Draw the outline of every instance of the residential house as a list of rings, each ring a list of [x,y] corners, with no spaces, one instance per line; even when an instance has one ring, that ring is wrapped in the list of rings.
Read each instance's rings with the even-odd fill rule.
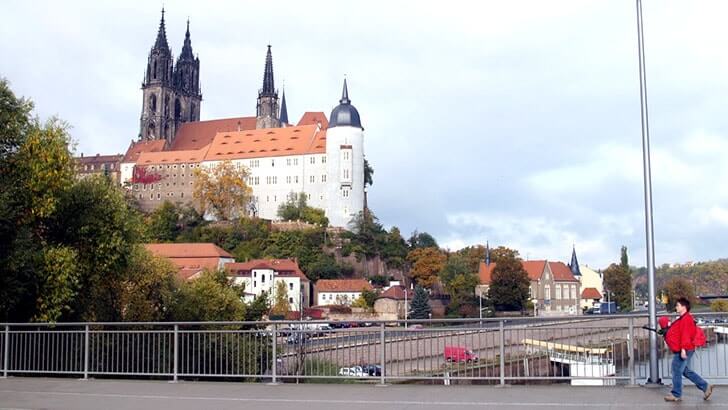
[[[322,279],[317,281],[314,287],[314,299],[317,305],[345,305],[350,306],[353,302],[359,298],[364,290],[370,291],[374,289],[367,280],[361,279]]]
[[[227,263],[234,262],[234,257],[221,248],[212,243],[160,243],[156,244],[145,244],[146,249],[156,256],[167,258],[178,268],[178,276],[184,280],[188,280],[196,278],[206,269],[211,271],[222,269]]]
[[[407,295],[405,295],[405,288],[401,286],[392,286],[379,295],[374,304],[374,311],[379,315],[382,320],[396,320],[403,319],[406,307]]]
[[[529,289],[530,299],[534,305],[536,316],[581,315],[580,302],[580,285],[579,280],[575,278],[568,266],[561,262],[550,262],[546,260],[523,261],[522,266],[527,273],[530,283]],[[492,273],[497,264],[481,261],[478,272],[480,283],[476,288],[476,295],[486,295],[491,282]]]
[[[265,292],[269,295],[271,302],[275,300],[279,282],[285,283],[286,297],[291,311],[301,312],[301,304],[304,309],[310,306],[310,281],[300,269],[296,261],[288,259],[257,259],[242,263],[227,263],[225,269],[234,283],[244,286],[246,294],[245,301],[249,301]]]
[[[581,301],[580,308],[583,310],[592,307],[594,302],[599,302],[603,297],[604,292],[603,287],[603,277],[601,273],[597,272],[585,265],[580,267],[575,250],[573,247],[571,261],[569,267],[572,273],[579,281],[582,289],[581,296]]]

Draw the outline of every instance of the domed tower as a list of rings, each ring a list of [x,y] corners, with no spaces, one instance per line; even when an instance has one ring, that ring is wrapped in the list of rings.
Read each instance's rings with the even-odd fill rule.
[[[156,40],[149,54],[147,67],[142,85],[143,95],[143,103],[140,121],[140,130],[139,135],[142,140],[153,139],[166,139],[170,141],[174,135],[174,124],[171,111],[171,105],[175,96],[173,77],[173,57],[167,41],[164,16],[164,9],[163,9]]]
[[[199,81],[200,65],[200,60],[193,55],[191,43],[188,18],[186,32],[182,50],[175,67],[174,74],[174,85],[176,92],[176,96],[173,107],[173,115],[175,127],[175,133],[182,123],[193,121],[199,121],[200,113],[200,106],[202,98]]]
[[[358,111],[351,103],[348,93],[347,83],[344,79],[342,96],[338,104],[331,113],[326,138],[327,170],[328,179],[327,194],[327,206],[326,213],[331,225],[339,227],[348,227],[352,219],[364,209],[364,168],[363,129]]]

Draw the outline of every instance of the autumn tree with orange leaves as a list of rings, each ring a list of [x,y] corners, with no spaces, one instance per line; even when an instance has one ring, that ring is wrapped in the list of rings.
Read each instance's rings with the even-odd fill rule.
[[[446,260],[446,256],[437,247],[429,247],[425,248],[420,248],[412,250],[407,256],[407,260],[411,265],[410,274],[417,284],[425,288],[431,288],[436,282],[439,274],[444,268]]]
[[[236,167],[231,161],[224,161],[211,168],[196,168],[194,172],[195,178],[193,196],[199,205],[203,213],[209,210],[219,220],[229,220],[237,216],[243,215],[251,198],[252,189],[245,183],[250,171],[245,167]]]

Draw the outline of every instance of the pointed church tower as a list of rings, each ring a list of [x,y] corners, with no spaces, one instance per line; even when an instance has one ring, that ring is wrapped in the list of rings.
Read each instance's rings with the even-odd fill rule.
[[[176,64],[174,71],[174,86],[176,93],[173,112],[175,133],[182,123],[193,121],[199,121],[200,113],[200,107],[202,98],[199,81],[200,67],[200,59],[195,57],[192,50],[188,19],[186,32],[182,50]]]
[[[282,92],[282,98],[280,114],[280,120],[281,126],[285,127],[285,126],[289,124],[287,109],[286,99],[285,92],[285,88]]]
[[[174,125],[171,113],[170,105],[175,95],[173,80],[173,57],[167,41],[164,14],[164,8],[162,14],[155,42],[149,53],[147,67],[144,80],[142,84],[143,96],[143,102],[140,123],[140,130],[139,135],[142,140],[153,139],[166,139],[170,142],[173,137]]]
[[[271,46],[268,45],[264,72],[263,87],[259,91],[257,102],[256,115],[256,129],[267,128],[279,128],[281,125],[278,115],[279,111],[278,96],[274,86],[274,80],[272,59]]]
[[[569,265],[571,271],[573,275],[577,277],[581,276],[581,272],[579,266],[575,250],[575,245],[572,250],[572,254],[571,261]]]
[[[490,265],[491,261],[489,245],[488,241],[486,242],[485,257],[485,265],[488,266]]]

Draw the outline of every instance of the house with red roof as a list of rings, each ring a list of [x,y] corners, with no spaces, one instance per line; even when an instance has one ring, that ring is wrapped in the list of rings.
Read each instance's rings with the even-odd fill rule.
[[[178,277],[183,280],[191,280],[197,278],[205,270],[215,271],[222,268],[227,264],[234,261],[233,256],[213,243],[156,243],[144,245],[146,249],[156,256],[169,259],[178,269]]]
[[[365,279],[319,279],[314,286],[314,300],[316,304],[320,306],[331,305],[343,305],[350,306],[354,301],[358,299],[365,290],[372,291],[373,289],[372,285]]]
[[[569,267],[561,262],[550,262],[546,260],[536,260],[534,261],[522,261],[522,266],[527,273],[530,282],[529,295],[531,301],[534,305],[536,316],[581,315],[580,301],[581,293],[579,280],[573,275]],[[487,294],[492,278],[493,272],[497,265],[495,262],[488,263],[484,261],[480,261],[478,274],[480,283],[476,288],[476,294]]]
[[[289,259],[257,259],[239,263],[226,263],[225,268],[229,278],[236,284],[244,286],[247,301],[251,301],[256,297],[264,293],[268,294],[272,303],[276,299],[280,281],[285,284],[285,297],[288,301],[290,310],[300,312],[301,308],[305,309],[310,306],[310,281],[300,269],[296,261]]]
[[[402,286],[397,285],[390,287],[380,294],[377,298],[374,305],[374,311],[379,315],[381,320],[399,320],[404,318],[407,297],[406,292],[406,288]],[[413,295],[409,295],[410,299]]]

